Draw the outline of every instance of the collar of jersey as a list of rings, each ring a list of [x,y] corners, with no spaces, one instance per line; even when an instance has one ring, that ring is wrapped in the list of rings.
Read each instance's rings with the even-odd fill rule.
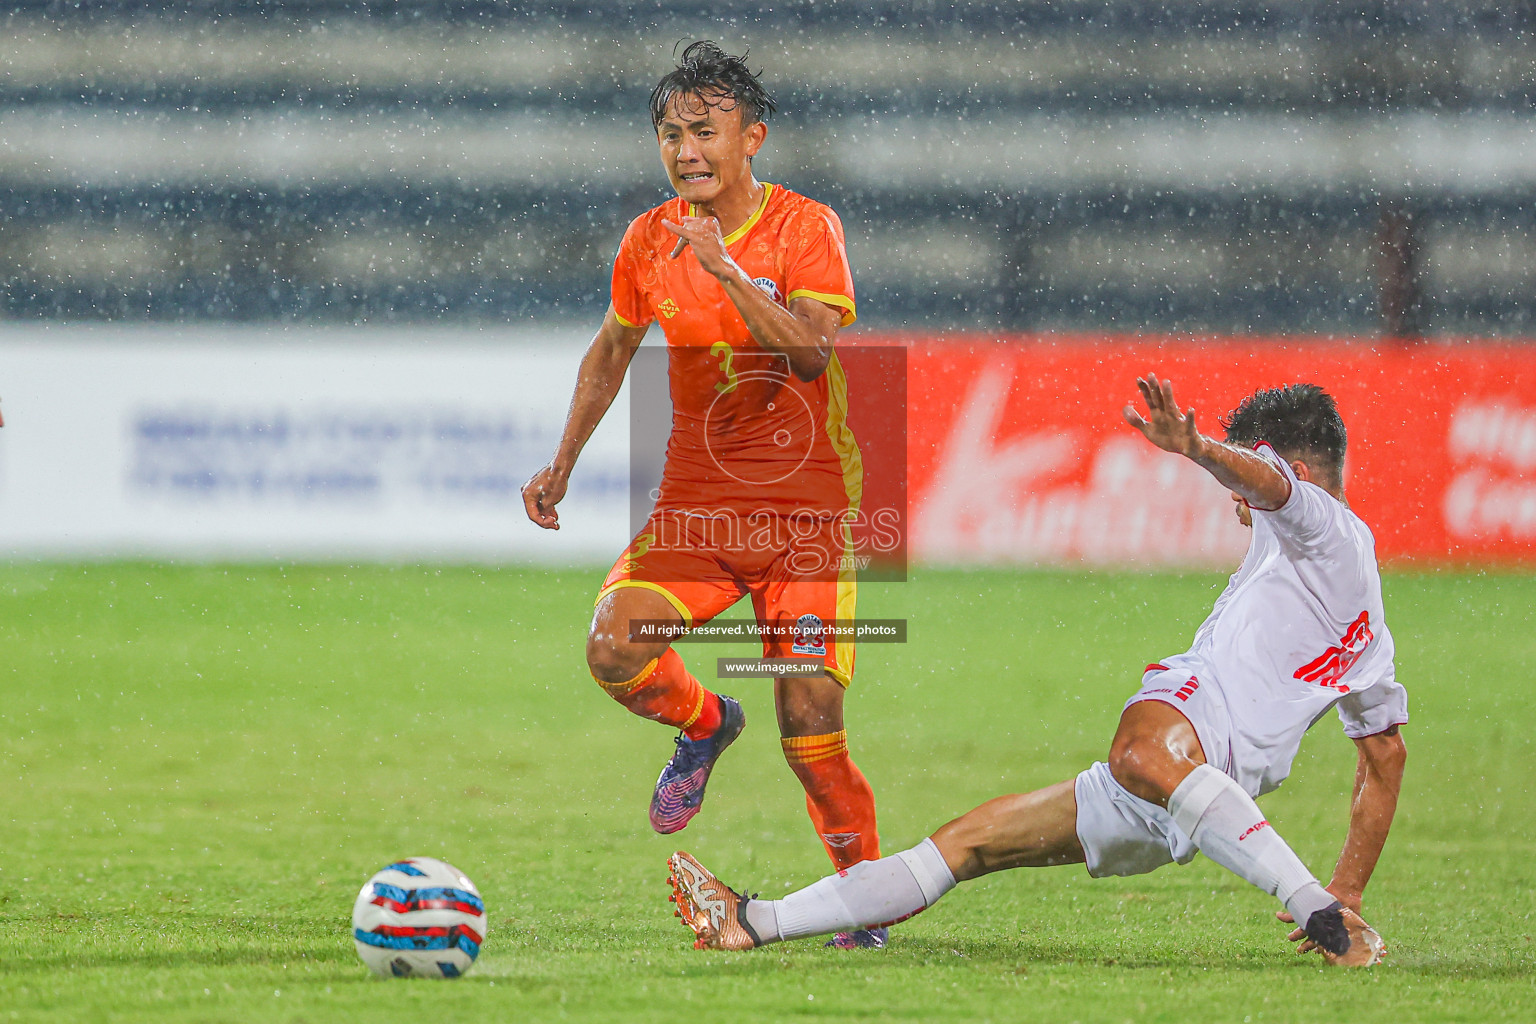
[[[764,189],[764,195],[759,206],[743,225],[723,238],[723,243],[728,246],[744,237],[760,220],[776,187],[770,183],[763,183]],[[689,216],[698,216],[698,209],[694,204],[689,204]]]

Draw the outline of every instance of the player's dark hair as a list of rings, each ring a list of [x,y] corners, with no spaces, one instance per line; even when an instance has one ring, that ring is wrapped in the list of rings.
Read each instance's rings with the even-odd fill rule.
[[[712,41],[702,40],[689,44],[677,60],[677,67],[662,78],[650,95],[650,111],[654,128],[658,127],[666,115],[667,104],[676,96],[693,95],[709,101],[728,100],[730,105],[720,104],[721,110],[740,109],[744,128],[764,119],[778,108],[759,80],[760,74],[754,74],[748,69],[746,53],[739,56],[728,54]]]
[[[1347,441],[1346,429],[1333,398],[1319,386],[1311,384],[1294,384],[1281,387],[1260,390],[1243,400],[1222,422],[1228,442],[1250,447],[1260,442],[1268,442],[1284,459],[1304,461],[1335,485],[1341,485]]]

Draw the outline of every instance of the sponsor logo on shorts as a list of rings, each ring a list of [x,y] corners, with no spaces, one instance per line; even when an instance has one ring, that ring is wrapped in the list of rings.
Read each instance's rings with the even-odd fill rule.
[[[1253,834],[1269,826],[1267,818],[1252,826],[1243,832],[1238,838],[1239,843]]]
[[[1295,671],[1294,678],[1337,690],[1341,694],[1350,693],[1350,687],[1339,680],[1363,655],[1374,638],[1374,634],[1370,628],[1368,610],[1361,612],[1347,629],[1338,646],[1331,646],[1320,656]]]
[[[823,637],[824,625],[819,616],[807,612],[797,618],[791,653],[797,655],[825,656],[825,642]]]
[[[1198,689],[1199,685],[1197,677],[1191,676],[1173,695],[1182,702],[1187,702],[1191,695]]]

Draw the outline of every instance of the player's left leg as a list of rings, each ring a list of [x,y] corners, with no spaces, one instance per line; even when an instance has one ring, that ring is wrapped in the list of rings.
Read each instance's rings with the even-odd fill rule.
[[[880,857],[873,790],[849,753],[843,718],[844,688],[840,682],[826,674],[816,677],[781,678],[775,681],[776,708],[785,759],[805,789],[808,814],[834,866],[841,870]],[[839,932],[829,944],[842,948],[883,948],[888,935],[884,928]]]
[[[827,853],[838,870],[880,856],[872,788],[850,756],[843,716],[845,687],[826,674],[814,677],[779,678],[775,683],[775,704],[785,759],[805,789],[808,812]]]
[[[830,518],[807,530],[802,522],[792,545],[775,555],[764,568],[761,581],[749,587],[758,621],[764,626],[764,653],[766,657],[795,659],[821,670],[814,675],[778,678],[775,687],[776,710],[785,759],[805,789],[808,813],[830,859],[839,870],[880,857],[874,796],[868,781],[851,758],[843,715],[845,691],[852,678],[856,648],[852,637],[841,631],[854,624],[858,583],[850,563],[832,556],[846,554],[850,542],[845,524]],[[873,947],[885,945],[884,932],[837,935],[831,945]]]
[[[845,690],[851,681],[856,647],[851,638],[839,635],[835,627],[851,624],[855,616],[856,582],[837,572],[795,572],[788,558],[780,558],[769,570],[769,579],[749,588],[758,622],[764,627],[764,657],[794,659],[820,669],[815,675],[777,678],[775,685],[775,703],[784,756],[806,792],[808,813],[830,859],[838,869],[880,857],[873,790],[850,756],[844,718]]]

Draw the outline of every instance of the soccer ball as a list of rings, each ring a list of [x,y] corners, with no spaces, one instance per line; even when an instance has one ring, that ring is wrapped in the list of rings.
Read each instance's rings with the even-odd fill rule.
[[[455,867],[434,858],[414,857],[389,864],[366,882],[358,896],[352,914],[353,935],[359,956],[374,973],[384,977],[456,978],[468,970],[477,958],[487,927],[483,901],[474,884]]]

